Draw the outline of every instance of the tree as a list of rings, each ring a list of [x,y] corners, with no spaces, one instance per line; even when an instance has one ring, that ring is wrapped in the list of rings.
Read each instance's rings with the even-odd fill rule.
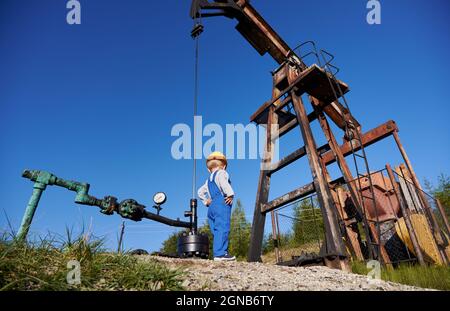
[[[270,234],[265,235],[263,241],[262,250],[262,254],[266,254],[274,250],[273,236],[271,232]]]
[[[239,199],[236,202],[236,206],[234,207],[232,212],[231,219],[229,241],[229,253],[239,258],[246,258],[248,252],[250,241],[251,229],[251,225],[246,219],[245,212]]]
[[[425,186],[428,192],[430,192],[433,196],[434,197],[440,201],[446,214],[448,220],[450,217],[450,177],[444,174],[441,174],[438,178],[438,183],[437,187],[434,187],[431,182],[430,182],[426,180],[425,182]],[[438,220],[440,217],[439,215]]]
[[[293,222],[293,230],[292,243],[297,244],[303,244],[313,242],[322,239],[324,232],[324,227],[320,209],[315,207],[317,204],[311,199],[304,199],[295,206],[293,210],[294,217]]]
[[[163,243],[162,247],[160,248],[160,252],[166,254],[177,254],[177,248],[178,238],[181,233],[182,232],[174,232],[176,233],[172,233]]]
[[[438,199],[439,199],[443,206],[446,210],[447,214],[447,217],[450,213],[450,179],[447,175],[441,174],[438,178],[438,184],[437,188],[433,191],[433,195]]]

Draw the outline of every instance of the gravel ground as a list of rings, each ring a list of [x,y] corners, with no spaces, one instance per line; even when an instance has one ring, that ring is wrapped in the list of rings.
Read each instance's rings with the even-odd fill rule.
[[[193,259],[181,259],[152,256],[142,256],[143,261],[153,259],[164,263],[173,268],[180,268],[186,271],[186,279],[183,284],[186,289],[191,290],[243,291],[270,291],[274,290],[283,291],[360,291],[364,290],[379,291],[411,291],[424,289],[415,287],[377,280],[369,280],[364,276],[320,266],[308,267],[286,267],[260,263],[234,262],[215,262],[211,260]]]

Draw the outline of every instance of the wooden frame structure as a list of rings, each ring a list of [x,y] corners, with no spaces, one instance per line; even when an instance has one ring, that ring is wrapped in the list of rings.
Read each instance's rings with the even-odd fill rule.
[[[376,215],[378,209],[367,159],[364,148],[373,144],[389,136],[393,136],[405,161],[409,175],[417,189],[421,187],[398,136],[398,129],[394,121],[389,121],[363,134],[360,124],[351,114],[344,96],[349,90],[348,85],[337,79],[330,69],[333,65],[323,57],[323,52],[332,58],[331,54],[322,50],[321,55],[326,64],[322,67],[319,55],[313,42],[314,50],[311,54],[317,55],[318,63],[307,66],[302,59],[273,29],[250,4],[248,0],[192,0],[191,16],[198,24],[203,17],[223,16],[236,19],[238,23],[236,28],[260,55],[270,54],[279,66],[273,73],[272,98],[261,106],[250,118],[251,122],[266,126],[266,146],[259,176],[251,236],[251,242],[248,257],[248,261],[260,261],[263,241],[266,215],[271,212],[274,241],[277,244],[275,230],[277,222],[274,216],[274,210],[316,192],[323,218],[325,230],[325,243],[323,258],[328,267],[349,270],[347,248],[358,259],[364,259],[357,237],[357,233],[345,223],[346,214],[341,205],[342,198],[336,189],[337,181],[332,181],[326,166],[336,162],[342,174],[341,183],[348,187],[348,195],[353,205],[363,217],[363,226],[368,245],[370,259],[377,259],[388,265],[389,257],[380,240],[381,234],[377,214],[375,219],[366,217],[366,208],[372,205]],[[269,201],[271,175],[305,156],[307,157],[313,181],[276,199]],[[275,141],[295,128],[299,128],[304,145],[292,153],[272,164]],[[318,147],[310,125],[314,121],[318,121],[328,144]],[[426,210],[434,232],[439,232],[439,226],[424,196],[418,195]],[[339,145],[330,125],[332,121],[344,134],[344,143]],[[352,156],[357,171],[354,177],[347,161],[346,156]],[[365,172],[360,173],[356,158],[363,159]],[[307,97],[314,110],[308,113],[303,98]],[[407,227],[412,230],[411,223],[407,221]],[[363,193],[362,178],[366,189]],[[273,132],[273,126],[280,130]],[[413,242],[419,254],[417,243]]]

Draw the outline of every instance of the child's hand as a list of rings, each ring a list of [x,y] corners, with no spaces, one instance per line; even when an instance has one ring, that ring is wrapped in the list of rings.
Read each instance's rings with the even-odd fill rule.
[[[225,202],[227,205],[231,205],[233,202],[233,196],[230,196],[225,198]]]
[[[211,204],[212,200],[208,198],[207,200],[206,198],[205,204],[208,208],[210,204]]]

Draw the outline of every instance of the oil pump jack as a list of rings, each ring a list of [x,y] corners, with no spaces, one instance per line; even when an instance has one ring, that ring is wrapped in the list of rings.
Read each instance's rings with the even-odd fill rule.
[[[324,263],[330,267],[348,270],[349,255],[359,260],[375,259],[387,265],[393,262],[385,247],[386,234],[381,228],[387,222],[397,222],[402,218],[406,226],[411,250],[420,264],[425,264],[423,247],[413,221],[413,207],[408,203],[406,187],[400,188],[396,178],[398,174],[412,185],[415,191],[415,203],[425,219],[425,225],[437,259],[441,264],[449,260],[448,243],[449,226],[447,221],[446,233],[439,226],[433,211],[398,136],[398,127],[394,121],[389,121],[363,134],[360,124],[350,112],[345,95],[349,90],[349,86],[335,77],[338,69],[332,62],[335,56],[324,50],[318,50],[314,42],[308,41],[292,49],[247,0],[192,0],[190,14],[195,23],[192,35],[196,39],[203,31],[203,18],[222,16],[237,20],[236,29],[260,55],[269,54],[279,66],[272,72],[273,86],[271,99],[265,103],[250,117],[250,121],[266,126],[266,147],[259,177],[253,220],[248,261],[261,261],[261,256],[266,214],[271,213],[273,229],[277,225],[273,215],[276,209],[315,193],[319,203],[323,220],[325,235],[321,253]],[[304,156],[308,158],[313,182],[268,202],[271,175]],[[374,176],[369,169],[365,148],[392,135],[406,163],[395,172],[386,164],[387,176]],[[272,164],[274,141],[299,126],[304,146]],[[328,144],[319,147],[309,124],[317,120]],[[332,163],[338,164],[342,177],[332,181],[326,167]],[[330,126],[330,120],[343,132],[343,145],[339,144]],[[314,111],[308,114],[304,102],[306,96]],[[304,59],[312,55],[317,62],[307,66]],[[351,155],[356,177],[352,172],[346,158]],[[388,205],[380,196],[387,196],[394,204]],[[271,129],[275,123],[280,130],[275,135]],[[277,244],[276,230],[272,229],[275,248]],[[361,245],[361,235],[365,235],[365,243]],[[441,216],[447,220],[445,213],[440,209]]]
[[[347,270],[350,257],[360,260],[375,259],[387,265],[394,263],[386,242],[394,236],[393,230],[384,230],[385,224],[394,224],[397,231],[402,231],[401,239],[414,255],[414,259],[422,265],[428,263],[447,264],[450,258],[449,239],[450,227],[444,210],[436,199],[438,214],[430,207],[430,199],[423,191],[400,140],[396,123],[389,121],[364,133],[359,123],[350,112],[345,95],[349,90],[349,85],[336,78],[337,67],[332,64],[333,56],[325,50],[318,50],[314,42],[308,41],[293,49],[280,37],[247,0],[192,0],[190,15],[196,22],[190,35],[197,41],[203,31],[202,18],[220,16],[236,19],[238,23],[236,28],[260,55],[269,53],[279,66],[272,72],[273,86],[271,99],[265,103],[250,117],[250,121],[266,126],[266,146],[259,177],[248,257],[248,261],[261,261],[261,256],[266,214],[271,213],[274,245],[277,245],[277,227],[273,211],[316,193],[322,216],[325,234],[320,256],[326,266]],[[132,199],[119,202],[112,195],[99,199],[89,195],[90,184],[65,180],[45,171],[25,171],[22,176],[34,182],[34,188],[17,235],[16,240],[25,240],[42,193],[49,186],[57,186],[76,192],[75,203],[99,207],[101,212],[107,215],[118,214],[122,217],[135,221],[147,219],[168,225],[188,229],[178,239],[178,256],[183,257],[209,257],[209,238],[197,231],[197,202],[195,198],[195,163],[194,159],[193,197],[190,201],[190,210],[183,215],[191,220],[186,222],[160,216],[161,206],[166,200],[165,193],[157,193],[154,198],[156,213],[148,212],[143,205]],[[272,175],[306,155],[313,181],[269,202],[270,179]],[[365,148],[393,135],[405,163],[394,170],[387,164],[383,174],[373,173],[369,169]],[[304,145],[273,164],[274,142],[290,131],[299,126]],[[317,121],[328,143],[318,147],[309,123]],[[332,181],[326,166],[336,162],[342,174],[341,178]],[[343,144],[339,145],[330,125],[330,120],[343,132]],[[308,66],[304,59],[311,54],[318,61]],[[307,98],[313,109],[312,113],[307,113],[303,97]],[[352,172],[346,158],[352,156],[356,177]],[[301,54],[307,45],[310,52]],[[440,215],[443,225],[438,223],[437,215]],[[275,134],[272,129],[273,125],[279,129]],[[196,99],[194,105],[194,116],[196,112]]]

